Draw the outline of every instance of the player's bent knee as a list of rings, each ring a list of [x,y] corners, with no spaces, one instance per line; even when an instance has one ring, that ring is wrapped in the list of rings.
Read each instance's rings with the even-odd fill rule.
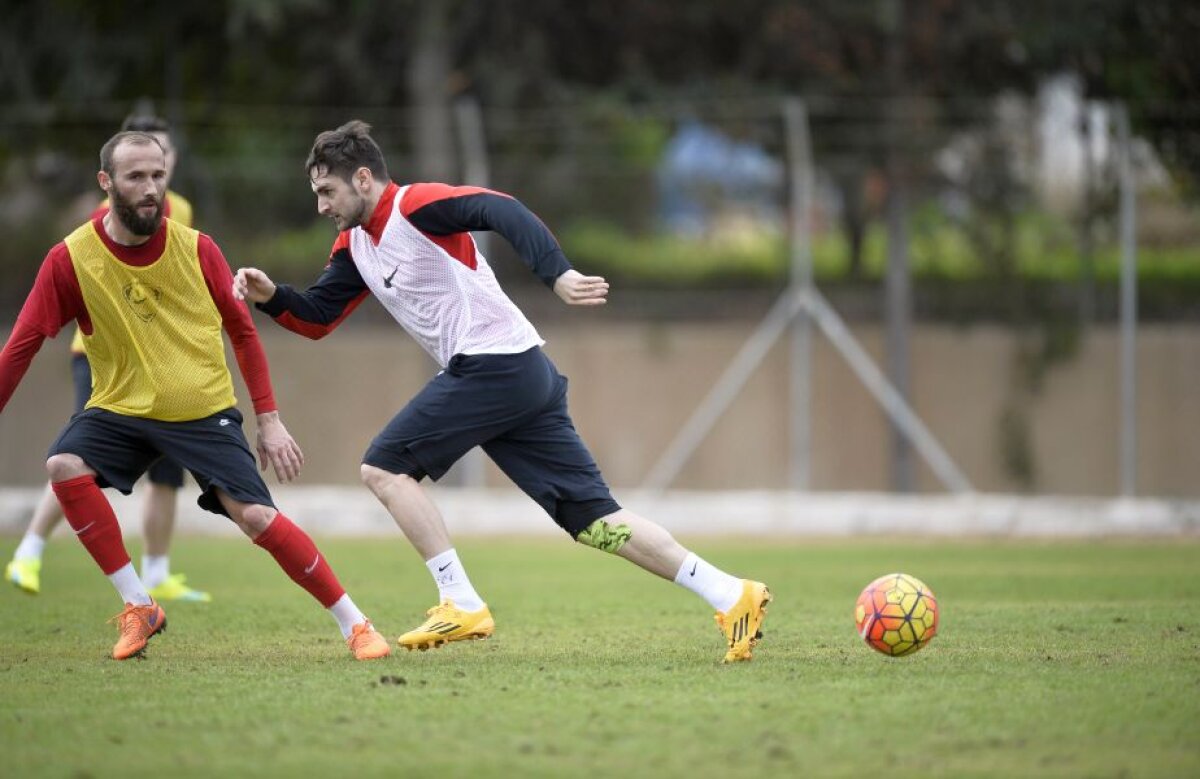
[[[359,477],[367,488],[378,495],[379,491],[385,488],[391,475],[382,468],[377,468],[363,463],[359,468]]]
[[[369,488],[375,495],[380,497],[390,489],[398,487],[404,488],[417,485],[417,481],[407,474],[396,474],[371,465],[363,464],[360,468],[360,474],[363,484]]]
[[[51,482],[60,482],[86,475],[95,474],[78,455],[61,453],[50,456],[46,462],[46,468]]]
[[[602,519],[597,519],[590,524],[576,536],[576,542],[610,553],[615,554],[628,542],[632,535],[632,529],[626,524],[610,524]]]
[[[277,514],[276,510],[270,506],[256,505],[248,505],[231,517],[243,532],[251,538],[255,538],[267,529]]]

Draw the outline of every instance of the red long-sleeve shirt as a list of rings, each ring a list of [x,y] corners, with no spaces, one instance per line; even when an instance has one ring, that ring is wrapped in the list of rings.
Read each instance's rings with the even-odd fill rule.
[[[0,412],[5,407],[45,339],[55,337],[62,327],[75,319],[85,334],[92,334],[92,325],[66,244],[61,242],[50,250],[43,262],[33,287],[24,304],[9,338],[0,354]],[[209,236],[201,233],[198,242],[200,267],[210,294],[222,318],[223,327],[230,339],[239,368],[250,394],[255,413],[264,413],[276,410],[266,357],[249,312],[232,294],[232,272],[222,253]],[[165,247],[166,229],[164,224],[147,242],[137,246],[123,246],[112,241],[103,227],[103,214],[93,219],[97,232],[107,248],[118,260],[133,266],[149,266],[161,256]]]

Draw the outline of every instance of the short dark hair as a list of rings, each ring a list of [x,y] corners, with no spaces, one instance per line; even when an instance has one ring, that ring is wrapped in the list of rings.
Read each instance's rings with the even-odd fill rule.
[[[365,166],[377,180],[387,181],[389,177],[385,160],[379,147],[370,136],[371,125],[359,120],[351,120],[334,130],[324,131],[317,136],[305,163],[305,172],[311,177],[313,168],[324,169],[329,174],[336,175],[349,182],[356,170]]]
[[[123,130],[113,135],[102,147],[100,154],[100,160],[101,170],[113,176],[113,155],[116,148],[123,143],[130,143],[134,145],[148,145],[152,144],[159,147],[165,155],[166,151],[162,147],[157,138],[147,132]]]
[[[123,131],[134,131],[146,133],[164,133],[170,135],[171,131],[169,121],[159,116],[151,114],[131,114],[125,118],[120,128]]]

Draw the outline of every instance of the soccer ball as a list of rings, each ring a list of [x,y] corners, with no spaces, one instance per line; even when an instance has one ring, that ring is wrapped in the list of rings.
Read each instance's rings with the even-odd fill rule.
[[[893,573],[878,578],[865,587],[856,602],[855,619],[859,635],[870,647],[884,654],[898,656],[912,654],[926,645],[937,633],[939,617],[937,600],[932,591],[920,580],[904,573]]]

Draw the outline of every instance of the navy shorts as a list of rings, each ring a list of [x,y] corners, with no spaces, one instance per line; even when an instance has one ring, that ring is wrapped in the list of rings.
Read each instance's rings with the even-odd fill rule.
[[[52,445],[48,455],[73,454],[81,457],[88,466],[97,472],[97,483],[102,487],[112,487],[129,495],[137,479],[156,461],[166,455],[191,472],[203,492],[196,502],[207,511],[229,516],[214,493],[218,488],[239,502],[275,507],[273,500],[257,469],[256,462],[241,428],[242,414],[234,407],[202,419],[185,422],[167,422],[123,415],[92,407],[74,415]]]
[[[458,355],[405,406],[374,439],[362,462],[393,473],[403,473],[419,480],[427,476],[437,480],[470,449],[479,445],[507,476],[574,537],[594,521],[619,510],[593,458],[576,431],[567,410],[567,381],[538,347],[519,354]]]
[[[90,365],[86,355],[82,353],[72,353],[71,367],[75,393],[75,412],[79,413],[85,408],[91,396],[92,384]],[[183,468],[168,458],[162,457],[153,463],[148,470],[148,478],[152,483],[179,489],[183,484]]]

